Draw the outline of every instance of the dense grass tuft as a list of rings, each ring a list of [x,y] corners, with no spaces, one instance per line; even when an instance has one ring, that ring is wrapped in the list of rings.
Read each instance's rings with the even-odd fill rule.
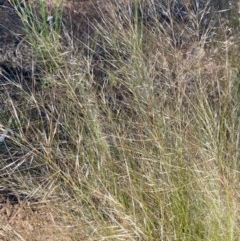
[[[46,22],[40,22],[31,16],[32,11],[23,8],[20,14],[26,28],[27,38],[36,56],[36,64],[41,66],[40,78],[27,88],[18,83],[11,82],[1,88],[1,99],[6,104],[0,111],[1,130],[11,129],[4,142],[0,143],[1,167],[1,183],[19,194],[23,192],[39,200],[59,199],[73,202],[66,207],[77,222],[82,222],[84,231],[90,240],[187,240],[191,241],[208,240],[214,241],[239,240],[239,132],[239,68],[232,50],[236,46],[225,37],[223,27],[216,28],[211,20],[207,26],[201,26],[200,21],[207,7],[199,12],[192,12],[191,21],[178,22],[171,19],[167,22],[153,15],[149,22],[139,16],[139,11],[129,11],[129,5],[114,1],[106,1],[106,7],[113,10],[107,15],[99,11],[102,21],[94,25],[94,35],[88,36],[86,42],[77,41],[71,33],[61,32],[59,28],[50,30]],[[10,93],[13,89],[18,98],[13,98]],[[47,16],[42,7],[41,17]]]

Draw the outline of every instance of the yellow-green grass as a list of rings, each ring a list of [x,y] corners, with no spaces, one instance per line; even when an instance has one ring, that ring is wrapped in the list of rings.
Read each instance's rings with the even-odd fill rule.
[[[1,97],[6,99],[8,104],[1,110],[0,121],[4,128],[11,128],[15,134],[8,136],[4,149],[8,149],[2,161],[6,159],[5,172],[10,174],[0,180],[18,192],[24,192],[40,200],[58,199],[72,204],[65,205],[70,215],[83,224],[83,230],[86,234],[86,240],[133,240],[192,241],[196,240],[227,241],[239,240],[239,110],[239,78],[235,62],[233,69],[226,38],[219,34],[209,44],[203,39],[189,38],[191,43],[176,47],[171,41],[172,33],[163,30],[164,25],[154,20],[146,27],[136,15],[132,20],[129,12],[125,12],[123,23],[115,16],[103,16],[103,23],[95,26],[95,34],[87,43],[75,43],[79,47],[66,44],[55,29],[48,32],[35,31],[34,19],[28,22],[26,17],[29,12],[20,12],[28,31],[27,36],[42,67],[37,90],[33,87],[27,90],[20,85],[11,83],[20,97],[16,99],[11,98],[8,87]],[[204,49],[204,55],[200,57],[193,55],[195,48]],[[100,46],[102,59],[96,61],[96,46]],[[214,31],[210,25],[207,34]]]

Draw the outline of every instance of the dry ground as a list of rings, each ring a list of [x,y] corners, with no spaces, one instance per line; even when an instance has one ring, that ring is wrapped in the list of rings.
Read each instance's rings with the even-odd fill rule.
[[[32,241],[60,241],[81,240],[85,239],[81,230],[82,227],[80,223],[78,224],[74,219],[70,218],[64,205],[60,201],[57,203],[34,203],[22,202],[14,204],[7,202],[5,204],[1,204],[0,215],[0,240],[3,241],[31,240]]]

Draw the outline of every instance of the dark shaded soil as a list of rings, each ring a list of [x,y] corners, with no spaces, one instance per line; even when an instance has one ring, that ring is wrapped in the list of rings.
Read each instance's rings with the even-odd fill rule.
[[[1,1],[0,4],[0,42],[1,46],[6,44],[10,42],[14,42],[17,40],[24,34],[23,29],[22,23],[20,19],[15,10],[8,1]]]
[[[19,79],[19,75],[24,76],[28,75],[31,70],[32,66],[32,57],[31,52],[28,45],[24,43],[24,39],[25,35],[22,22],[15,9],[8,1],[1,1],[0,4],[0,81],[3,82],[10,80]],[[21,47],[24,46],[24,48]]]

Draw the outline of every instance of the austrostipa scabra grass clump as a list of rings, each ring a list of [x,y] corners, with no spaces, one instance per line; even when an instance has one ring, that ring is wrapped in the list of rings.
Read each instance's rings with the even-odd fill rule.
[[[238,164],[239,134],[239,118],[238,71],[230,54],[232,50],[223,26],[217,32],[212,22],[199,36],[200,25],[196,13],[186,1],[184,7],[189,15],[183,19],[177,20],[171,11],[171,6],[165,5],[169,19],[162,21],[154,10],[151,19],[144,19],[136,9],[147,9],[146,3],[153,9],[152,1],[104,1],[104,8],[89,4],[89,11],[94,10],[100,20],[89,26],[89,36],[85,39],[69,34],[73,44],[66,55],[69,61],[60,62],[44,54],[39,55],[42,62],[49,61],[50,66],[55,66],[54,70],[46,68],[40,80],[49,82],[37,90],[27,91],[15,82],[15,90],[18,98],[12,98],[9,86],[0,98],[5,100],[3,125],[7,126],[10,115],[13,121],[8,125],[15,133],[6,137],[7,148],[2,156],[5,163],[2,170],[6,170],[4,180],[18,189],[43,201],[56,200],[65,202],[66,213],[63,219],[71,219],[72,230],[77,229],[75,224],[82,223],[81,230],[85,235],[84,240],[223,240],[235,240],[239,238],[238,218],[239,208],[238,191],[239,185]],[[31,31],[27,33],[40,38],[47,51],[51,46],[39,31]],[[176,44],[173,39],[176,30],[182,40]],[[213,30],[215,38],[212,42],[208,41],[208,36]],[[61,48],[56,48],[55,56],[62,56]]]

